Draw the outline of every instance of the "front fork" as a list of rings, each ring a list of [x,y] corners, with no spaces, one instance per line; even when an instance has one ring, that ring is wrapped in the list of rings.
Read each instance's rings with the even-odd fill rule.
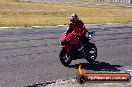
[[[70,55],[72,59],[74,59],[78,58],[78,54],[79,55],[77,51],[74,51],[77,49],[71,46],[67,46],[63,45],[62,48],[62,49],[66,49],[67,52],[69,56]]]
[[[66,49],[67,53],[67,54],[71,56],[73,51],[71,46],[68,46],[64,45],[63,44],[62,49]]]

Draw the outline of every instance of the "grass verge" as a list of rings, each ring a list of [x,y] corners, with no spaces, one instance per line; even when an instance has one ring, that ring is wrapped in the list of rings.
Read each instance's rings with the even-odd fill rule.
[[[65,25],[69,22],[69,18],[70,14],[75,13],[79,15],[81,20],[82,20],[87,24],[96,24],[113,23],[125,23],[132,22],[132,9],[128,8],[121,8],[103,7],[86,7],[73,5],[59,4],[52,4],[42,3],[24,2],[19,2],[19,0],[0,0],[0,26],[49,26],[58,25],[60,24]]]

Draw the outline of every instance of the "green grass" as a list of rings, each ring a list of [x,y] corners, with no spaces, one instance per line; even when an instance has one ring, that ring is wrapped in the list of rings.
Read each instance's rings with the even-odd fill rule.
[[[124,8],[117,8],[103,7],[97,8],[99,7],[83,7],[74,5],[58,4],[37,3],[30,2],[21,2],[18,0],[0,0],[0,26],[40,26],[38,25],[44,26],[51,25],[51,26],[60,24],[64,25],[68,24],[70,14],[75,13],[79,15],[81,20],[82,20],[87,24],[97,24],[114,23],[125,23],[132,22],[132,9]]]

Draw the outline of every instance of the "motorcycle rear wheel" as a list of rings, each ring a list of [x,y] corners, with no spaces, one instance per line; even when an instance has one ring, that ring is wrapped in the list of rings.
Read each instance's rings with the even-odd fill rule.
[[[88,57],[85,59],[90,63],[94,62],[97,57],[97,48],[94,43],[89,43],[88,46],[89,51],[88,52]]]
[[[59,55],[61,63],[66,67],[68,67],[72,60],[71,56],[69,55],[68,54],[66,49],[62,49],[60,52],[60,55]]]

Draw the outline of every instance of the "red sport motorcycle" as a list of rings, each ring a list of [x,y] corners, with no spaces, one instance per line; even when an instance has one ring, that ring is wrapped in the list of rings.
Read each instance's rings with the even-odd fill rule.
[[[82,59],[82,58],[87,60],[88,62],[92,62],[96,59],[97,55],[97,49],[94,43],[91,43],[90,41],[93,37],[95,33],[95,31],[91,31],[87,32],[86,36],[87,40],[85,43],[82,42],[78,36],[80,34],[77,34],[73,31],[67,35],[64,33],[66,32],[62,33],[62,34],[60,38],[62,47],[62,50],[61,50],[59,55],[61,63],[65,66],[69,66],[69,64],[70,64],[72,60],[81,59]]]

